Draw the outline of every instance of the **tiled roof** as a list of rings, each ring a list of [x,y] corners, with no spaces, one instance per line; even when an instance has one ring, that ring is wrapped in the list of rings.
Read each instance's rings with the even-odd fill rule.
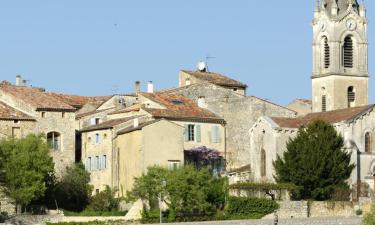
[[[348,121],[356,118],[366,112],[374,108],[375,105],[368,105],[359,107],[349,108],[326,112],[314,113],[307,114],[306,116],[298,118],[290,118],[274,117],[270,118],[277,124],[281,127],[286,128],[298,128],[302,126],[308,125],[308,124],[317,120],[321,120],[331,124],[337,123],[343,121]]]
[[[77,108],[81,108],[84,105],[91,99],[90,97],[74,95],[70,95],[57,93],[47,93],[47,94],[60,100],[68,104],[73,107]]]
[[[159,120],[155,120],[149,121],[139,124],[139,126],[138,127],[130,126],[121,130],[117,132],[117,135],[120,135],[128,133],[135,131],[140,130],[145,127],[155,123],[161,121],[160,118]]]
[[[92,131],[101,130],[109,129],[121,124],[132,120],[139,117],[140,116],[135,116],[131,117],[117,119],[109,120],[96,125],[93,125],[81,130],[81,132],[88,132]]]
[[[238,87],[245,88],[248,86],[236,80],[230,78],[224,75],[216,73],[208,72],[192,71],[182,70],[182,72],[184,72],[188,74],[197,78],[197,79],[204,80],[209,82],[220,86],[233,87]]]
[[[62,101],[57,98],[51,96],[37,88],[20,86],[16,86],[4,81],[0,83],[0,89],[5,92],[17,98],[34,107],[38,110],[63,111],[75,111],[76,109],[68,104]]]
[[[2,102],[0,102],[0,119],[5,120],[30,120],[30,121],[34,120],[32,117],[9,106]]]
[[[89,112],[81,113],[76,115],[76,119],[78,119],[88,116],[103,112],[108,111],[114,110],[114,106],[113,108],[111,108],[100,110],[94,110]]]
[[[142,108],[147,112],[151,114],[155,118],[164,118],[180,120],[195,120],[211,122],[224,123],[224,120],[208,110],[200,107],[192,100],[183,96],[174,94],[168,94],[158,93],[154,94],[146,93],[142,93],[143,96],[147,98],[164,106],[167,109]]]
[[[140,104],[137,104],[121,109],[115,111],[108,114],[111,115],[125,113],[131,112],[138,111],[141,109],[141,105]]]
[[[297,99],[295,100],[309,105],[312,105],[312,101],[307,99]]]

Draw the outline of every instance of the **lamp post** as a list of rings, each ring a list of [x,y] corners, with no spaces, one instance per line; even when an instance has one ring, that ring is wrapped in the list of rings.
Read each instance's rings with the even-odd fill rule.
[[[162,224],[162,206],[163,198],[162,193],[164,190],[167,184],[167,183],[164,179],[161,183],[162,189],[159,194],[159,210],[160,224]]]

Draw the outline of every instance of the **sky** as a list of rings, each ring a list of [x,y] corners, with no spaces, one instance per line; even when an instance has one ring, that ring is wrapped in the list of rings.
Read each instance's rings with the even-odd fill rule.
[[[209,56],[208,64],[210,71],[221,73],[243,82],[249,86],[248,95],[254,95],[284,105],[296,98],[311,98],[311,54],[312,32],[311,25],[315,0],[264,1],[246,0],[156,0],[32,0],[0,1],[0,79],[14,82],[16,74],[21,74],[31,85],[45,88],[49,91],[94,96],[133,92],[135,80],[141,80],[144,91],[148,81],[153,81],[157,90],[178,86],[178,74],[181,69],[195,70],[197,62]],[[369,63],[370,75],[375,71],[375,48],[370,44],[375,42],[375,1],[366,1],[369,23]],[[370,102],[375,103],[375,80],[370,80]]]

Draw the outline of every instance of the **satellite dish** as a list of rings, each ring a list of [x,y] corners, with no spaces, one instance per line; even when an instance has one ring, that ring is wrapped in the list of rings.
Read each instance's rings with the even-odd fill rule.
[[[202,61],[200,61],[197,66],[198,70],[202,72],[206,72],[207,67],[206,69],[206,63]]]

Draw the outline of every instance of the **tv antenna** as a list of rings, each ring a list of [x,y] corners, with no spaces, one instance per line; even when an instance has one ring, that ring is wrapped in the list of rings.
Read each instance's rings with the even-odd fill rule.
[[[216,57],[210,56],[208,53],[205,58],[206,70],[209,71],[209,67],[208,64],[209,66],[209,61],[212,59],[216,59]]]

